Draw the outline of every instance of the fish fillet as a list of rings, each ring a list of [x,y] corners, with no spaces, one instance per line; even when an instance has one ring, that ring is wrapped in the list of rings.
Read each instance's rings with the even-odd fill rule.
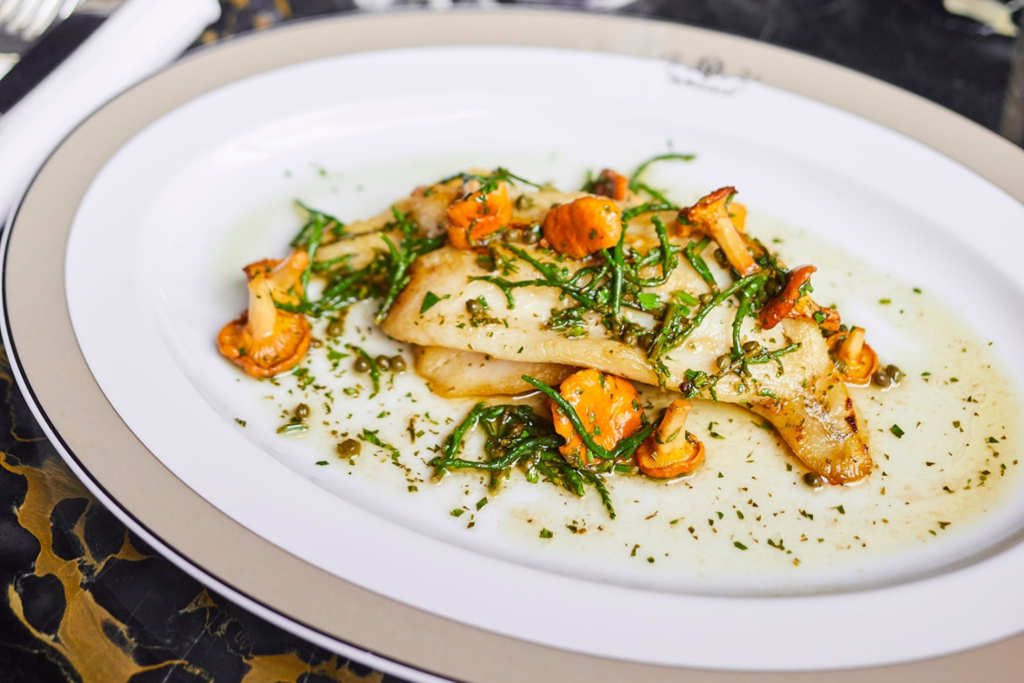
[[[659,380],[644,350],[609,336],[593,314],[586,318],[586,334],[572,339],[546,325],[553,311],[571,306],[573,302],[552,287],[528,287],[512,290],[512,307],[501,289],[492,283],[470,279],[496,274],[483,269],[475,252],[445,246],[418,259],[411,271],[411,278],[382,327],[394,339],[426,347],[436,347],[484,354],[498,360],[593,368],[643,383],[658,385]],[[864,422],[844,383],[837,377],[819,328],[812,320],[788,319],[772,330],[762,331],[753,319],[746,319],[741,326],[742,342],[757,341],[772,351],[798,343],[800,348],[779,358],[779,362],[750,366],[751,378],[744,381],[733,375],[725,376],[711,392],[704,388],[698,397],[742,405],[771,423],[806,467],[833,484],[853,483],[869,474],[873,466]],[[664,386],[675,391],[689,370],[716,373],[716,359],[731,349],[736,301],[730,300],[712,310],[690,338],[663,358],[668,375]],[[710,291],[708,286],[683,259],[665,285],[651,291],[665,295],[681,289],[695,296]],[[514,260],[515,271],[502,276],[511,281],[538,279],[542,275],[522,259]],[[487,303],[486,316],[471,316],[465,305],[469,299],[481,299]],[[653,242],[652,234],[631,225],[630,242],[640,245]],[[628,311],[634,321],[651,329],[654,321],[647,313]],[[551,261],[551,253],[536,247],[522,247],[542,261]],[[421,313],[422,302],[429,291],[441,301]],[[571,270],[587,264],[566,259],[564,265]],[[672,242],[683,246],[688,240],[677,236]]]

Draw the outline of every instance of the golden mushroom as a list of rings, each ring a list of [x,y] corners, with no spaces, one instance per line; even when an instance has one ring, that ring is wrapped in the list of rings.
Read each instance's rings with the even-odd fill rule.
[[[874,351],[865,341],[865,332],[863,328],[854,327],[849,333],[837,333],[828,338],[827,342],[836,367],[837,373],[847,384],[864,385],[870,383],[873,374],[878,370],[879,364],[877,355]]]
[[[452,204],[447,210],[446,217],[448,225],[447,231],[451,245],[456,248],[467,249],[479,246],[491,235],[507,227],[512,217],[512,204],[508,196],[507,186],[505,182],[498,183],[496,188],[486,193],[474,188],[480,183],[473,181],[467,184],[467,189],[471,190],[468,195]]]
[[[259,378],[270,377],[289,370],[298,364],[308,349],[311,339],[310,327],[304,316],[280,310],[275,306],[271,284],[266,273],[256,273],[249,282],[249,308],[240,317],[223,327],[217,338],[218,348],[221,353],[251,376]]]
[[[559,390],[561,395],[575,411],[597,445],[607,450],[613,450],[622,440],[632,436],[643,427],[643,415],[638,394],[630,382],[625,379],[591,369],[583,369],[563,380]],[[565,444],[559,449],[566,461],[576,468],[593,462],[593,458],[568,417],[557,405],[552,403],[552,416],[556,432],[565,439]]]
[[[273,298],[276,302],[298,305],[301,301],[303,294],[303,288],[301,278],[303,274],[309,266],[310,260],[308,253],[304,250],[295,250],[286,260],[272,259],[266,259],[247,265],[243,269],[250,281],[257,275],[261,273],[265,275],[270,285]]]
[[[724,187],[702,198],[693,206],[680,211],[680,218],[685,219],[685,223],[696,227],[713,238],[718,244],[730,265],[743,277],[756,273],[761,270],[747,249],[746,243],[740,231],[735,226],[727,204],[736,191],[734,187]],[[746,214],[745,209],[742,213],[743,220]]]
[[[621,211],[614,201],[603,197],[583,196],[568,204],[563,204],[552,208],[544,219],[543,228],[544,239],[554,250],[576,259],[581,259],[599,251],[615,247],[622,233]]]
[[[818,269],[810,265],[796,267],[788,273],[786,281],[780,293],[763,307],[759,315],[759,320],[763,329],[768,330],[773,328],[785,318],[798,317],[813,319],[825,330],[837,331],[841,322],[838,312],[833,309],[823,307],[814,302],[809,293],[810,276]]]
[[[663,479],[673,478],[693,471],[702,464],[705,454],[704,445],[685,429],[688,414],[692,408],[692,403],[683,399],[676,399],[667,408],[660,424],[653,434],[642,442],[635,455],[637,464],[641,472],[652,478]]]
[[[603,169],[591,185],[592,192],[597,195],[607,197],[616,201],[625,201],[630,194],[628,178],[610,169]]]

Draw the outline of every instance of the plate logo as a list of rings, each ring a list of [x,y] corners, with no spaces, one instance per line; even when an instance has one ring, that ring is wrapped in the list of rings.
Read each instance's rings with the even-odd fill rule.
[[[701,56],[692,64],[687,63],[682,55],[677,54],[666,58],[669,79],[673,84],[693,87],[723,95],[734,95],[742,91],[750,81],[756,79],[748,69],[738,73],[727,73],[727,68],[723,58],[713,54]]]

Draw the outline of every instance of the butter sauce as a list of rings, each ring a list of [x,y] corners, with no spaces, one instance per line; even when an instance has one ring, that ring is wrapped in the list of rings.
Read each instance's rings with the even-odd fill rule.
[[[496,492],[487,489],[487,477],[461,470],[435,484],[428,461],[476,401],[436,397],[413,372],[382,372],[380,394],[372,398],[370,376],[353,371],[355,344],[372,356],[401,354],[412,368],[412,350],[387,338],[372,322],[375,304],[356,304],[344,318],[344,333],[332,339],[325,334],[330,319],[314,324],[314,336],[325,345],[312,351],[298,373],[277,378],[268,399],[276,413],[249,426],[260,438],[295,439],[288,435],[266,437],[290,421],[299,402],[311,408],[301,445],[273,451],[288,464],[339,495],[401,523],[463,547],[574,576],[646,588],[721,594],[774,594],[843,590],[907,579],[964,561],[1007,536],[1011,495],[1019,489],[1020,405],[1012,379],[1002,371],[994,348],[971,333],[931,294],[852,259],[831,243],[752,210],[747,230],[775,249],[788,265],[815,264],[815,298],[824,305],[836,304],[848,324],[862,325],[884,364],[896,363],[906,375],[898,387],[850,389],[869,426],[875,471],[856,486],[810,489],[802,480],[806,471],[764,421],[739,407],[697,401],[687,428],[706,444],[707,461],[694,475],[667,483],[623,474],[608,479],[618,517],[612,521],[592,488],[583,499],[551,485],[528,483],[519,470]],[[640,391],[650,419],[675,396],[644,386]],[[339,457],[336,446],[349,438],[363,442],[357,458]],[[471,438],[463,456],[471,458],[481,439]],[[253,382],[253,391],[267,396],[268,385]],[[544,409],[537,397],[522,399]]]

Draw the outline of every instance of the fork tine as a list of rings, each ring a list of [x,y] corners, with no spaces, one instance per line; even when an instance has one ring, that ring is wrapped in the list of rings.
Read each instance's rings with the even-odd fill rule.
[[[39,7],[41,0],[23,0],[19,6],[17,12],[9,19],[7,27],[8,33],[15,34],[20,34],[32,21]]]
[[[40,5],[32,19],[26,26],[22,32],[22,38],[27,41],[33,41],[45,32],[57,17],[64,0],[42,0]]]
[[[0,25],[4,24],[14,12],[21,2],[23,0],[0,0]]]

